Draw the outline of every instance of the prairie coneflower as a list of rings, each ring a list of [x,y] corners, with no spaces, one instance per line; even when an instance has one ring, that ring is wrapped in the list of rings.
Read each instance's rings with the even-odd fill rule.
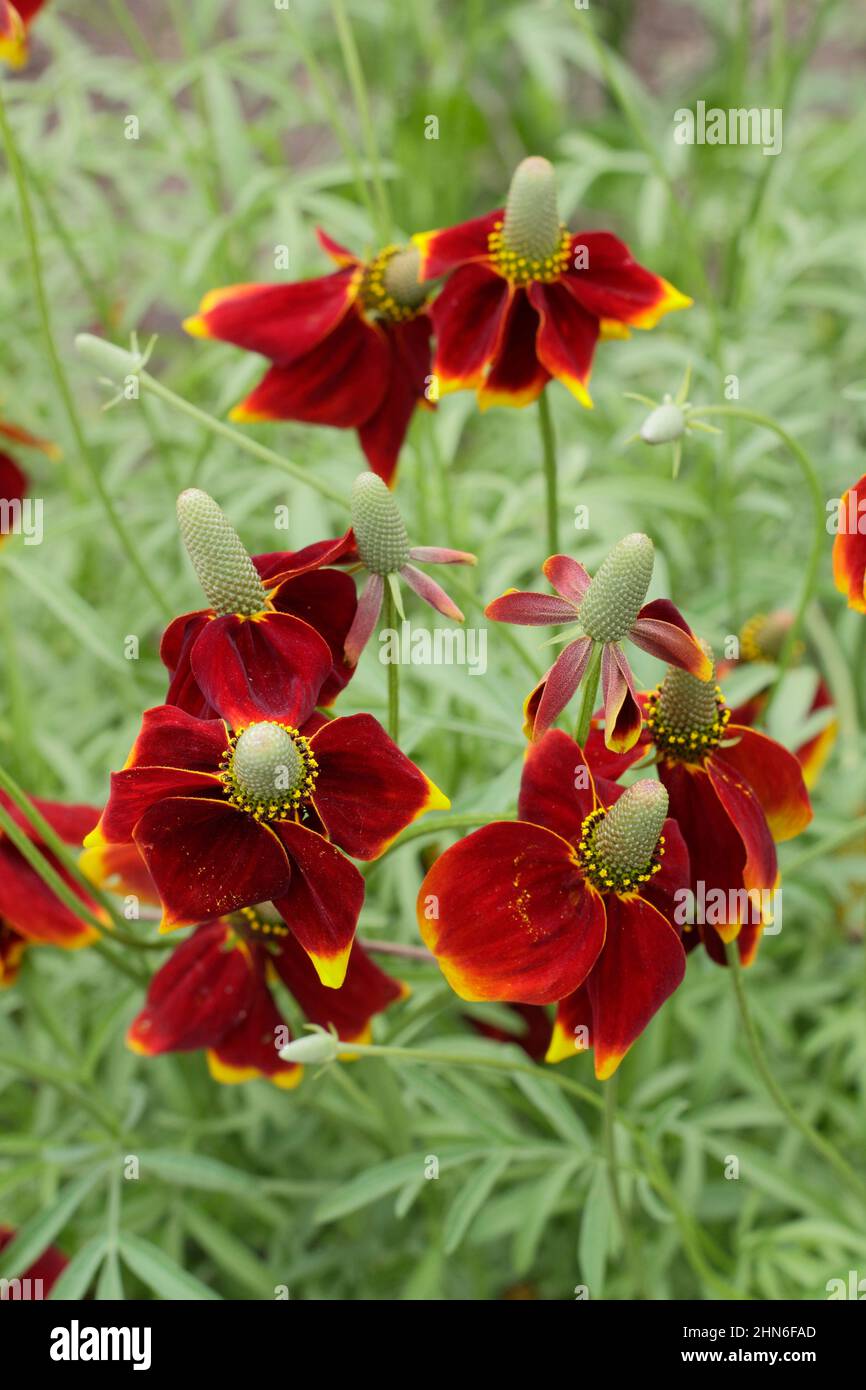
[[[27,62],[29,55],[29,30],[34,20],[45,4],[47,0],[0,0],[0,62],[4,62],[14,68],[23,67]]]

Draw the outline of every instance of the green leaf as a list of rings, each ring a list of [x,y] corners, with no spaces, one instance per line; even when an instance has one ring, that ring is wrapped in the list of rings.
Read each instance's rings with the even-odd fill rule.
[[[219,1300],[220,1295],[175,1263],[158,1247],[143,1238],[126,1233],[120,1236],[119,1247],[120,1255],[127,1267],[163,1301],[200,1301]]]
[[[454,1253],[459,1247],[477,1213],[483,1206],[510,1162],[511,1155],[506,1153],[493,1155],[477,1168],[464,1185],[449,1209],[443,1226],[443,1247],[445,1254]]]
[[[329,1222],[369,1205],[380,1198],[400,1189],[424,1172],[425,1157],[420,1151],[416,1154],[391,1160],[368,1170],[321,1200],[315,1210],[316,1223]],[[455,1149],[444,1152],[440,1146],[435,1155],[442,1170],[484,1156],[488,1150],[475,1148]]]
[[[56,1301],[80,1301],[85,1297],[106,1253],[106,1241],[104,1235],[100,1234],[89,1241],[75,1253],[50,1292],[49,1299]]]
[[[142,1177],[154,1176],[165,1182],[210,1191],[249,1196],[251,1189],[251,1175],[219,1160],[202,1155],[165,1151],[145,1151],[140,1158]]]
[[[0,1277],[11,1278],[20,1276],[45,1250],[53,1241],[96,1184],[103,1171],[101,1167],[84,1175],[64,1188],[54,1202],[22,1226],[17,1235],[0,1257]]]
[[[264,1263],[253,1255],[245,1245],[210,1216],[197,1208],[186,1206],[183,1211],[183,1221],[189,1233],[231,1280],[239,1284],[259,1299],[274,1298],[274,1283]]]
[[[583,1281],[587,1284],[591,1299],[600,1299],[603,1295],[606,1266],[610,1248],[612,1229],[612,1217],[607,1172],[604,1167],[599,1167],[589,1187],[581,1223],[578,1246],[578,1258]]]
[[[524,1220],[517,1232],[513,1246],[514,1272],[523,1276],[533,1264],[539,1243],[564,1191],[579,1165],[580,1160],[575,1157],[553,1168],[538,1182],[525,1185],[526,1199]]]

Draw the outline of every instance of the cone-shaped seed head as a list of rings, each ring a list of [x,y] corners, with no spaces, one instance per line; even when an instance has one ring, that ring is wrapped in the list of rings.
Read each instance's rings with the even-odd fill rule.
[[[399,305],[409,308],[419,307],[427,297],[428,287],[419,282],[420,251],[417,247],[411,246],[397,252],[387,262],[384,272],[384,285]]]
[[[703,681],[678,668],[670,666],[662,683],[656,707],[656,723],[660,725],[666,739],[679,736],[688,737],[695,731],[704,732],[711,730],[719,718],[718,691],[715,680],[715,666],[711,678]],[[701,646],[712,662],[713,651],[708,644],[702,641]]]
[[[745,624],[740,634],[741,652],[742,659],[746,661],[773,661],[778,658],[792,623],[792,614],[784,612],[767,615],[758,615]]]
[[[394,497],[380,477],[371,472],[364,472],[357,477],[352,487],[351,506],[352,525],[361,559],[365,567],[374,574],[384,575],[398,571],[408,562],[410,545],[406,528]]]
[[[525,159],[519,164],[512,178],[507,200],[502,233],[503,242],[507,250],[533,260],[541,260],[554,255],[560,245],[561,231],[553,166],[545,158],[534,156]]]
[[[208,602],[218,615],[237,614],[252,615],[266,610],[267,598],[263,585],[238,535],[217,503],[204,490],[188,489],[180,494],[177,503],[177,516],[182,538]]]
[[[668,811],[668,793],[660,782],[644,778],[628,788],[600,822],[594,836],[594,849],[599,860],[619,878],[635,879],[646,870],[655,853]]]
[[[644,602],[653,573],[654,551],[652,541],[643,533],[632,533],[618,542],[603,560],[589,586],[580,607],[579,617],[585,633],[597,642],[621,641],[629,632]]]
[[[670,402],[657,407],[645,420],[640,430],[640,436],[643,441],[653,445],[673,442],[682,438],[686,428],[686,419],[683,409],[677,404]]]
[[[239,735],[234,751],[231,770],[237,785],[250,800],[263,803],[284,797],[299,788],[305,776],[304,764],[291,735],[277,723],[263,722],[249,726]]]

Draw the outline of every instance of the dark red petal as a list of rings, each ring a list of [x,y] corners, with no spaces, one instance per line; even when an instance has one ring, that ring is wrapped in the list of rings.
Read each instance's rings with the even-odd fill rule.
[[[416,234],[412,240],[421,252],[419,280],[433,280],[467,263],[485,260],[489,257],[489,235],[503,215],[503,209],[497,209],[490,213],[455,226]]]
[[[485,826],[446,851],[429,870],[420,890],[417,908],[420,934],[436,956],[447,981],[460,997],[470,1000],[498,1000],[535,1004],[555,1002],[579,986],[593,965],[604,941],[605,913],[601,897],[585,884],[568,843],[548,830],[522,821]]]
[[[217,772],[228,742],[228,735],[224,722],[218,718],[203,721],[171,705],[162,705],[147,710],[143,716],[141,728],[124,768],[148,766],[212,773]]]
[[[134,837],[159,893],[164,911],[163,928],[197,922],[280,896],[288,889],[292,868],[274,830],[224,801],[175,797],[151,807],[136,825]]]
[[[79,859],[79,868],[91,882],[119,896],[135,895],[142,901],[154,905],[159,905],[159,897],[149,872],[135,843],[132,841],[126,844],[114,844],[100,843],[85,849]]]
[[[379,620],[383,601],[385,581],[381,575],[370,574],[358,600],[355,616],[345,640],[344,655],[346,662],[354,669]]]
[[[218,920],[200,926],[184,941],[179,944],[151,980],[144,1007],[133,1022],[127,1034],[128,1045],[136,1052],[149,1055],[192,1050],[211,1046],[248,1013],[259,984],[259,970],[251,955],[250,947],[236,935],[226,921]]]
[[[354,295],[352,270],[344,270],[319,278],[288,284],[243,284],[212,291],[204,297],[197,315],[185,322],[184,326],[193,336],[219,339],[258,353],[284,365],[289,365],[312,350],[332,333],[348,310]]]
[[[222,785],[213,774],[168,767],[131,767],[118,773],[111,773],[109,799],[98,826],[87,837],[85,842],[88,849],[100,849],[109,844],[126,844],[132,839],[137,823],[146,812],[170,798],[181,797],[197,797],[214,798],[221,793]]]
[[[586,983],[558,1003],[554,1025],[545,1059],[549,1064],[565,1060],[591,1048],[592,1030],[592,1008]]]
[[[692,301],[668,282],[650,272],[633,260],[627,246],[609,232],[576,233],[572,239],[572,265],[563,282],[579,304],[598,319],[613,320],[640,328],[652,328],[664,314],[674,309],[688,306]],[[580,247],[585,247],[588,264],[584,270],[575,268],[575,256]]]
[[[668,817],[663,826],[664,853],[660,860],[661,869],[642,890],[642,894],[670,921],[681,931],[684,925],[686,894],[691,887],[691,866],[687,845],[677,821]]]
[[[390,378],[389,357],[385,335],[353,310],[346,314],[337,327],[321,344],[286,366],[278,363],[271,368],[250,395],[229,414],[234,421],[251,422],[284,419],[342,427],[358,427],[374,413],[383,397]]]
[[[866,473],[842,496],[839,517],[839,529],[833,541],[832,559],[834,579],[837,589],[846,595],[849,607],[866,614],[866,518]]]
[[[482,412],[491,406],[522,407],[536,400],[550,378],[550,372],[540,360],[536,350],[536,336],[539,326],[538,316],[526,292],[518,288],[512,295],[496,348],[490,359],[489,373],[478,384],[478,404]]]
[[[546,577],[559,594],[578,609],[591,582],[591,578],[583,565],[566,555],[553,555],[544,562],[543,571]]]
[[[743,883],[747,889],[772,890],[778,882],[778,868],[774,842],[765,816],[754,790],[733,765],[718,758],[713,754],[707,759],[706,770],[714,791],[737,830],[746,850],[746,858],[743,871]]]
[[[641,609],[628,635],[634,644],[661,660],[686,670],[699,679],[707,680],[712,677],[712,663],[680,613],[670,601],[661,598],[646,605]]]
[[[262,977],[259,981],[248,1012],[208,1050],[208,1065],[213,1078],[224,1084],[235,1084],[261,1077],[268,1079],[281,1088],[292,1089],[302,1078],[302,1068],[296,1063],[284,1062],[278,1052],[292,1037]]]
[[[522,773],[518,803],[519,819],[545,827],[574,844],[579,840],[582,823],[595,807],[595,792],[593,780],[580,746],[563,730],[550,730],[537,742],[528,746]]]
[[[637,742],[628,750],[621,753],[612,751],[606,746],[604,732],[595,718],[585,745],[585,755],[591,770],[596,778],[605,778],[614,781],[621,777],[627,769],[643,759],[652,751],[645,725]],[[639,697],[639,702],[643,709],[643,697]]]
[[[65,843],[79,848],[84,839],[99,820],[100,812],[97,807],[79,803],[64,803],[30,797],[30,802]],[[4,791],[0,788],[0,802],[11,818],[33,842],[39,842],[40,836],[25,815]]]
[[[408,993],[403,985],[378,967],[357,940],[353,944],[344,981],[338,990],[323,986],[309,958],[293,936],[280,942],[280,949],[273,959],[274,968],[299,1005],[308,1020],[328,1029],[334,1028],[342,1041],[369,1042],[371,1018]]]
[[[0,451],[0,501],[10,503],[21,502],[27,494],[28,486],[28,478],[9,455],[4,452]],[[7,538],[7,532],[0,528],[0,545]]]
[[[274,900],[274,904],[310,958],[323,985],[336,990],[343,983],[357,923],[364,900],[364,880],[358,870],[342,852],[318,834],[298,824],[286,821],[278,825],[278,832],[291,860],[293,870],[290,888],[282,893],[261,895]]]
[[[22,1273],[21,1278],[33,1281],[41,1281],[41,1297],[47,1296],[69,1262],[66,1256],[56,1247],[51,1245]],[[4,1251],[17,1234],[14,1228],[0,1225],[0,1254]],[[37,9],[41,7],[41,1],[32,8]]]
[[[582,405],[592,407],[592,402],[587,389],[595,347],[599,333],[598,320],[585,311],[561,283],[542,284],[534,283],[529,288],[528,295],[541,320],[535,345],[538,358],[550,374],[560,380]]]
[[[358,714],[329,721],[312,739],[311,747],[320,768],[314,794],[315,807],[330,838],[352,857],[368,860],[378,857],[401,830],[429,809],[448,809],[450,803],[389,737],[378,721],[368,714]]]
[[[726,734],[726,743],[713,754],[714,765],[721,761],[734,769],[740,780],[753,790],[757,797],[775,841],[785,841],[802,832],[812,819],[812,810],[800,763],[797,758],[779,743],[759,732],[736,725],[729,725]],[[729,739],[738,741],[729,744]]]
[[[270,590],[271,601],[275,601],[275,586],[292,577],[351,559],[354,552],[354,536],[350,529],[342,536],[334,539],[315,542],[295,552],[276,552],[252,556],[252,561],[266,588]]]
[[[650,903],[637,896],[621,898],[613,894],[606,897],[607,933],[603,950],[585,984],[592,1010],[592,1027],[589,1041],[594,1051],[595,1072],[598,1079],[607,1079],[614,1073],[623,1057],[665,1001],[681,983],[685,972],[685,953],[675,929]]]
[[[168,625],[163,635],[160,647],[160,656],[169,673],[170,681],[165,704],[177,706],[197,718],[214,718],[215,712],[207,703],[198,685],[192,670],[190,659],[192,649],[205,626],[215,618],[214,610],[208,609],[180,616]]]
[[[433,371],[438,380],[439,394],[458,389],[476,387],[482,384],[486,370],[498,348],[512,293],[507,282],[486,267],[470,265],[456,271],[446,283],[430,310],[438,343]]]
[[[340,266],[357,266],[362,264],[358,257],[327,234],[321,227],[316,227],[316,237],[326,254]]]
[[[578,611],[572,601],[553,595],[512,589],[490,602],[485,609],[485,616],[495,621],[506,622],[519,625],[544,626],[575,622]]]
[[[394,478],[399,457],[416,405],[425,399],[425,391],[432,373],[430,338],[432,331],[432,320],[425,313],[404,324],[396,324],[387,331],[391,360],[386,391],[377,409],[359,429],[359,441],[372,470],[390,485]]]
[[[309,624],[327,643],[331,653],[331,670],[320,690],[316,704],[328,706],[354,675],[354,667],[344,660],[344,646],[357,610],[356,585],[349,575],[333,569],[304,572],[285,581],[275,592],[272,602],[277,611],[289,614]]]
[[[271,612],[249,618],[234,614],[217,618],[203,629],[191,652],[192,671],[206,700],[235,730],[255,721],[270,720],[297,727],[309,717],[315,707],[321,687],[332,671],[333,659],[326,641],[308,624],[288,614]]]
[[[618,753],[628,752],[637,742],[643,726],[641,707],[628,663],[622,651],[614,644],[605,644],[602,662],[602,687],[604,703],[605,731],[605,742],[608,748]]]
[[[533,698],[536,692],[529,697],[535,709],[532,737],[537,739],[549,728],[570,702],[584,675],[592,651],[592,641],[588,638],[580,638],[565,647],[537,689],[538,693],[537,704]]]
[[[65,906],[10,842],[0,835],[0,925],[4,922],[20,936],[30,941],[72,949],[87,945],[96,935],[95,929],[86,924]],[[93,912],[95,903],[85,895],[51,853],[43,851],[45,858],[71,891]]]
[[[479,1034],[492,1040],[517,1045],[534,1061],[539,1062],[544,1059],[551,1039],[551,1020],[544,1006],[513,1004],[508,1007],[514,1019],[514,1030],[475,1016],[465,1015],[465,1021]]]

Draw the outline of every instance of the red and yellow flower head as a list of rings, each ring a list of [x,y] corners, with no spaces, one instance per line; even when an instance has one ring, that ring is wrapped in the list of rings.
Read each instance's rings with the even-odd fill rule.
[[[30,26],[47,0],[0,0],[0,62],[4,62],[14,68],[21,68],[26,64],[29,56],[28,38]]]
[[[416,235],[414,240],[421,253],[420,280],[449,276],[431,311],[437,342],[434,370],[440,393],[466,388],[475,389],[481,410],[493,405],[523,406],[535,400],[552,376],[561,381],[584,406],[593,405],[587,389],[595,347],[599,337],[628,337],[630,328],[652,328],[667,311],[687,306],[693,301],[634,261],[624,243],[607,231],[570,233],[559,219],[554,171],[546,159],[530,156],[517,167],[505,207],[457,226]]]

